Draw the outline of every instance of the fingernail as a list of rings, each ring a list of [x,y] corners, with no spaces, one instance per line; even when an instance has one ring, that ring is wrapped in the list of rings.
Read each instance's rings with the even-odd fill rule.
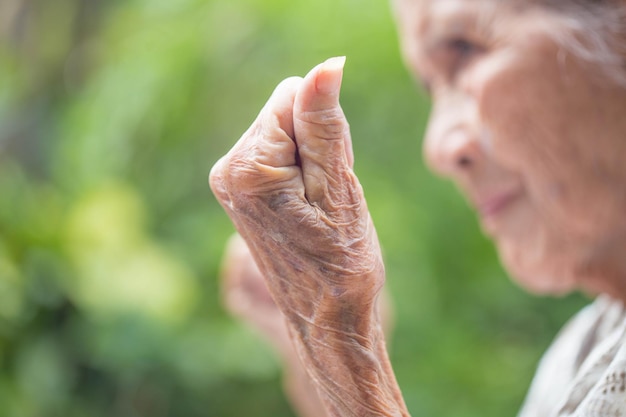
[[[323,94],[339,94],[339,92],[342,80],[343,70],[346,60],[346,56],[342,56],[338,57],[334,57],[327,60],[322,64],[318,73],[316,81],[316,89]]]

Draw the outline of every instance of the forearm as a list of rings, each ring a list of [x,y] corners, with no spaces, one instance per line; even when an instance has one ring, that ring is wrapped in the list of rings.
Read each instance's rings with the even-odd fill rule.
[[[373,309],[369,319],[360,320],[358,327],[359,332],[339,330],[330,326],[319,326],[313,323],[303,321],[299,322],[295,321],[290,322],[290,332],[299,356],[318,391],[319,395],[327,410],[328,416],[394,416],[409,416],[391,366],[386,349],[384,335],[377,312]]]
[[[290,335],[298,356],[317,391],[329,417],[363,416],[383,416],[392,417],[409,416],[389,361],[377,301],[384,282],[384,268],[380,257],[374,230],[370,223],[365,236],[358,244],[353,240],[351,250],[372,257],[341,256],[342,264],[321,263],[313,255],[301,252],[297,245],[268,239],[261,243],[253,239],[250,246],[259,266],[268,280],[268,287],[285,316]],[[302,287],[303,275],[307,276],[306,282],[314,285]]]

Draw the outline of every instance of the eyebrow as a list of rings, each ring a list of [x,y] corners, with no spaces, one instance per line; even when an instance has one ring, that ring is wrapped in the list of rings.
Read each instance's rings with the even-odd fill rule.
[[[418,44],[421,44],[418,52],[426,62],[432,62],[434,56],[447,42],[456,38],[474,38],[470,34],[481,30],[486,24],[490,20],[488,15],[482,14],[477,15],[478,12],[473,8],[461,7],[453,7],[451,8],[428,8],[420,23],[414,28],[412,36],[421,40]],[[431,82],[428,77],[423,76],[424,71],[420,71],[420,68],[415,67],[414,78],[419,86],[428,94],[432,95],[432,87]]]
[[[423,38],[429,48],[434,43],[440,42],[443,39],[448,39],[459,36],[463,36],[468,33],[479,34],[486,36],[490,36],[494,18],[498,13],[498,5],[478,10],[469,6],[461,7],[438,9],[432,9],[428,18],[430,22],[420,27],[419,33],[414,34]],[[431,22],[437,22],[434,26]]]

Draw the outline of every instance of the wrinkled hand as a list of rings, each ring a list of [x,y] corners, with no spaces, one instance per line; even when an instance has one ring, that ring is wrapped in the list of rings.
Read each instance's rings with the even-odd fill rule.
[[[384,270],[378,240],[365,201],[362,189],[352,169],[353,161],[349,128],[339,103],[339,92],[342,78],[344,58],[333,58],[314,68],[305,78],[289,78],[278,86],[250,128],[226,155],[217,162],[210,174],[211,188],[247,244],[274,300],[286,318],[289,335],[330,416],[404,416],[408,415],[387,356],[376,300],[384,282]]]
[[[301,362],[298,358],[292,342],[289,337],[284,315],[280,311],[268,292],[265,281],[252,256],[244,240],[236,233],[229,239],[225,252],[221,270],[221,283],[222,299],[227,310],[232,314],[258,331],[275,350],[279,354],[283,367],[283,386],[288,399],[299,417],[327,417],[324,407]]]
[[[279,355],[283,365],[283,385],[288,398],[300,417],[323,417],[328,415],[301,362],[297,357],[293,344],[289,337],[284,315],[280,311],[268,292],[265,281],[252,256],[245,242],[240,235],[234,234],[229,240],[226,246],[220,274],[222,299],[225,307],[232,315],[244,322],[260,333]],[[378,305],[382,325],[385,335],[389,336],[393,321],[390,297],[383,289],[378,299]]]
[[[352,155],[349,128],[338,102],[343,63],[342,58],[334,58],[315,68],[304,78],[289,78],[279,85],[251,127],[231,150],[212,169],[209,182],[215,194],[248,244],[267,280],[268,288],[281,309],[289,318],[358,333],[359,324],[366,324],[372,305],[384,281],[384,275],[379,247],[360,184],[352,170]]]

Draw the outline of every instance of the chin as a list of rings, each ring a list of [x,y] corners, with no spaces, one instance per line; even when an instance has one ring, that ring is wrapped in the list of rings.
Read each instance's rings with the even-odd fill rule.
[[[510,276],[513,281],[526,291],[532,294],[542,296],[550,296],[559,297],[564,296],[578,289],[578,285],[573,285],[569,279],[562,279],[562,274],[560,277],[550,273],[541,273],[543,268],[537,268],[533,270],[509,267],[505,264]]]
[[[547,251],[541,244],[525,245],[518,242],[505,240],[497,242],[498,252],[502,263],[513,281],[529,292],[538,295],[562,296],[578,289],[580,280],[576,272],[578,268],[574,259],[565,252],[555,250]]]

